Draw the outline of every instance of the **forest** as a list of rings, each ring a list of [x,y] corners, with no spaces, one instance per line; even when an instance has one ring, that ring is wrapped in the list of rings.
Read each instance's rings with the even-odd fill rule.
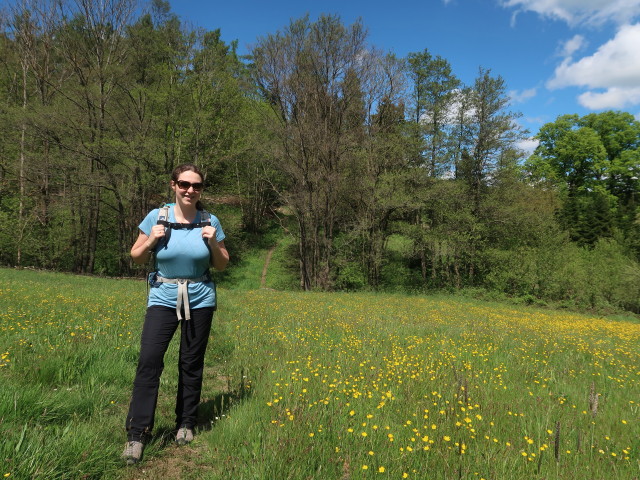
[[[221,30],[210,31],[185,24],[164,0],[154,0],[146,6],[132,0],[11,0],[0,16],[0,265],[110,276],[142,276],[145,272],[133,265],[128,252],[137,234],[137,225],[149,210],[169,200],[168,175],[176,165],[192,161],[206,173],[205,205],[222,220],[234,262],[266,239],[287,237],[287,262],[296,288],[307,290],[371,290],[411,292],[468,291],[509,296],[530,303],[640,312],[640,122],[626,111],[605,111],[581,116],[568,112],[535,132],[524,131],[511,107],[504,80],[488,66],[480,66],[472,84],[464,84],[431,46],[416,45],[416,51],[401,59],[370,44],[364,24],[345,25],[337,15],[295,19],[278,31],[256,40],[249,55],[238,56],[237,41],[223,42]],[[531,155],[518,148],[520,141],[533,136],[540,143]]]

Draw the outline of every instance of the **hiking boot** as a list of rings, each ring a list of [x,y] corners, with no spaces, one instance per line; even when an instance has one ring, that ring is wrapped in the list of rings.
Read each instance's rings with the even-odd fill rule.
[[[124,451],[122,455],[123,460],[125,461],[127,465],[133,465],[137,463],[141,460],[144,448],[144,444],[139,441],[128,441],[125,446]]]
[[[180,427],[177,432],[176,439],[176,443],[179,445],[185,445],[189,443],[193,440],[193,429],[186,427]]]

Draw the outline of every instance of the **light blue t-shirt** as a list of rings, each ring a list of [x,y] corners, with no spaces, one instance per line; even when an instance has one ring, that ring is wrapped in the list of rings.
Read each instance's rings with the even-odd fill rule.
[[[200,278],[209,270],[210,252],[202,237],[202,227],[191,229],[170,229],[169,241],[160,240],[156,247],[156,265],[158,275],[168,278]],[[214,283],[211,281],[188,284],[189,305],[190,309],[216,306],[216,292]],[[148,306],[156,305],[176,308],[178,285],[174,284],[157,282],[151,284],[148,300]],[[139,229],[146,235],[150,235],[152,227],[157,224],[159,209],[153,209],[139,225]],[[216,228],[216,238],[219,243],[224,240],[225,235],[217,217],[210,215],[211,225]],[[169,223],[176,223],[175,217],[172,203],[169,209]],[[193,223],[201,223],[201,214],[199,210]]]

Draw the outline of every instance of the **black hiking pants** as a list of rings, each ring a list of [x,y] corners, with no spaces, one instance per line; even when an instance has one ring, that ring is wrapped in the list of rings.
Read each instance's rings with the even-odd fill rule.
[[[193,428],[196,424],[197,407],[200,401],[205,353],[210,332],[214,308],[191,309],[191,319],[179,321],[175,309],[161,306],[150,306],[147,310],[142,333],[140,353],[126,425],[128,441],[143,441],[153,429],[160,379],[164,366],[164,355],[175,332],[180,324],[181,332],[178,372],[178,385],[175,411],[177,428],[184,427]]]

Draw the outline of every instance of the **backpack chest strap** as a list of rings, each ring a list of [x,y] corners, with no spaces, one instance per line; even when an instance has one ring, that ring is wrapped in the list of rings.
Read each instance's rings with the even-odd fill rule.
[[[174,223],[163,220],[158,220],[157,223],[171,229],[184,229],[189,230],[198,228],[202,228],[206,226],[210,226],[211,225],[210,221],[205,222],[193,223]]]

